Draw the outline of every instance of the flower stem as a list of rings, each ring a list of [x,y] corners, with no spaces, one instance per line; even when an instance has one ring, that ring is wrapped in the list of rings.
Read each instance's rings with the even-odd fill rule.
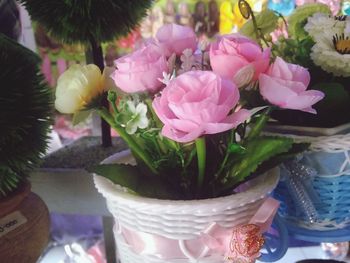
[[[152,100],[148,98],[147,97],[144,101],[146,104],[151,115],[153,120],[155,121],[156,127],[161,128],[162,126],[162,124],[154,110],[152,103]]]
[[[104,60],[102,48],[100,44],[96,41],[95,37],[91,34],[89,34],[89,38],[92,54],[93,59],[93,63],[98,66],[101,72],[102,74],[104,70]],[[102,145],[104,147],[110,147],[112,144],[112,140],[110,127],[108,125],[102,118],[101,120],[101,125]],[[103,106],[104,107],[108,109],[109,105],[106,96],[104,95],[101,102]]]
[[[101,108],[97,110],[98,113],[111,127],[117,131],[120,136],[128,145],[134,154],[145,163],[150,170],[155,174],[158,174],[158,172],[153,165],[152,159],[150,157],[135,141],[124,129],[124,128],[115,123],[113,116],[110,114],[108,110],[104,108]]]
[[[197,152],[198,164],[198,169],[197,188],[197,196],[201,193],[202,187],[204,180],[205,173],[206,159],[206,145],[205,138],[203,137],[196,139],[195,143]]]
[[[258,119],[254,126],[251,129],[247,137],[248,140],[251,140],[259,136],[261,132],[265,126],[270,116],[269,116],[273,109],[272,107],[268,107],[261,115]]]
[[[110,91],[112,90],[108,91],[108,93],[107,98],[110,103],[115,114],[118,114],[119,112],[116,105],[117,97],[117,95],[115,91]]]
[[[227,146],[226,152],[223,160],[218,171],[216,173],[214,177],[214,180],[219,178],[225,167],[229,157],[230,153],[229,149],[228,148],[229,145],[233,143],[234,138],[235,134],[234,135],[234,131],[233,129],[230,133],[229,142]]]
[[[148,110],[151,114],[152,118],[154,121],[157,128],[162,128],[163,126],[163,125],[155,111],[152,105],[152,100],[148,98],[147,98],[144,100],[148,108]],[[179,146],[176,142],[164,137],[163,140],[164,144],[165,144],[169,147],[177,151],[181,148]]]

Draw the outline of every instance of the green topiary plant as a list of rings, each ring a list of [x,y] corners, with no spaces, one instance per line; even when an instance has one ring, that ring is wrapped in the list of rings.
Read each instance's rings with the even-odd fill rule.
[[[44,82],[44,78],[40,72],[39,64],[40,60],[37,55],[1,34],[0,35],[0,126],[0,197],[5,196],[17,188],[18,185],[25,180],[29,171],[37,165],[45,152],[47,145],[48,133],[51,122],[52,104],[52,96],[51,91]]]
[[[56,38],[66,43],[89,43],[91,36],[98,42],[102,42],[109,41],[121,36],[127,35],[135,26],[146,13],[147,8],[149,8],[152,2],[151,0],[63,0],[59,1],[55,0],[18,0],[25,5],[33,20],[37,21],[41,24]]]
[[[71,43],[77,43],[90,44],[93,57],[93,61],[103,72],[104,64],[102,49],[100,43],[102,42],[109,41],[127,34],[135,27],[142,17],[146,15],[146,11],[151,5],[154,0],[58,0],[19,0],[27,9],[33,20],[37,21],[45,27],[51,35],[62,42]],[[102,143],[105,147],[111,145],[110,129],[107,123],[102,121]],[[107,108],[109,102],[105,99],[103,103]]]

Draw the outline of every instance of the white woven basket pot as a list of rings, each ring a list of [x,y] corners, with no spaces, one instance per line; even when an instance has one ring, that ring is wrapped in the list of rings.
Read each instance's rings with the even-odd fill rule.
[[[94,175],[95,184],[99,192],[106,198],[108,208],[116,220],[114,231],[117,247],[119,260],[123,263],[183,263],[187,262],[210,263],[220,263],[225,261],[223,253],[212,252],[203,244],[198,247],[198,241],[209,226],[215,223],[223,228],[231,229],[239,225],[248,223],[266,198],[276,186],[279,178],[279,170],[275,169],[249,182],[249,186],[246,191],[229,196],[218,198],[202,200],[184,201],[161,200],[136,196],[125,192],[121,187],[98,175]],[[108,159],[103,163],[130,163],[130,152],[121,152]],[[165,258],[158,253],[159,249],[170,250],[174,256],[170,258]],[[131,245],[135,239],[140,239],[140,234],[144,243],[135,249],[135,245]],[[139,233],[137,237],[133,236],[129,231]],[[157,242],[158,247],[151,245]],[[156,242],[154,236],[158,237]],[[124,237],[128,233],[128,238]],[[192,244],[196,244],[195,249]]]
[[[276,190],[276,198],[281,201],[280,214],[291,223],[304,228],[323,231],[339,229],[350,226],[350,157],[350,123],[333,128],[317,128],[286,126],[269,126],[269,133],[272,133],[293,138],[297,142],[307,142],[311,144],[309,150],[300,157],[295,164],[289,167],[285,167],[281,169],[281,181]],[[293,169],[298,170],[293,176]],[[294,177],[291,182],[290,176]]]

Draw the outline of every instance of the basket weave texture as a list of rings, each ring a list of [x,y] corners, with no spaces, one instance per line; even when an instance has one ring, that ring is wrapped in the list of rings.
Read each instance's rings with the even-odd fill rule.
[[[199,238],[200,234],[212,223],[216,223],[221,226],[227,228],[232,228],[241,224],[248,223],[265,199],[274,189],[279,179],[279,169],[275,169],[249,182],[249,190],[229,196],[211,199],[182,201],[166,200],[161,200],[136,196],[128,193],[118,185],[115,185],[108,180],[97,175],[94,176],[95,185],[100,193],[106,198],[108,208],[114,217],[117,225],[136,231],[152,234],[179,241],[179,246],[182,240],[190,240]],[[136,254],[126,243],[122,236],[116,231],[114,231],[118,249],[118,253],[122,263],[154,262],[193,262],[188,258],[175,259],[169,260],[161,259],[155,255]],[[128,162],[129,153],[120,153],[106,161],[108,163],[117,161]],[[198,262],[208,262],[219,263],[217,255],[204,255]],[[221,256],[222,261],[223,263],[223,254]]]
[[[318,174],[306,186],[306,190],[310,193],[313,204],[317,212],[317,221],[312,223],[308,221],[305,213],[300,208],[287,187],[286,181],[282,180],[281,181],[275,191],[275,197],[282,202],[279,211],[282,216],[292,223],[301,227],[313,230],[321,230],[323,231],[341,229],[350,225],[350,160],[349,156],[350,152],[350,126],[346,125],[334,130],[334,134],[330,134],[326,129],[314,129],[313,134],[309,132],[305,131],[306,135],[300,135],[304,132],[302,128],[292,134],[285,131],[281,135],[293,138],[297,142],[306,142],[311,143],[309,151],[305,153],[301,162],[305,165],[314,168]],[[282,179],[285,173],[285,168],[281,170]]]

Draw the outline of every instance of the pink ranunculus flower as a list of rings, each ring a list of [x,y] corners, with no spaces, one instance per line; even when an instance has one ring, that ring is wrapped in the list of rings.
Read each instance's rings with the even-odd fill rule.
[[[165,50],[167,56],[171,56],[174,53],[181,55],[183,51],[187,49],[191,49],[195,51],[197,47],[197,41],[196,36],[192,28],[175,24],[166,24],[159,29],[156,35],[156,38],[161,47]]]
[[[210,51],[210,61],[213,71],[223,77],[232,80],[240,69],[251,65],[254,69],[253,81],[257,80],[260,74],[264,72],[268,69],[270,58],[270,49],[266,49],[262,50],[260,46],[252,40],[244,36],[237,34],[230,34],[219,37],[217,41],[211,44]]]
[[[164,124],[162,131],[163,136],[167,137],[175,141],[183,143],[190,142],[205,134],[214,134],[229,130],[235,127],[250,117],[250,111],[243,109],[236,112],[229,114],[232,109],[237,105],[240,96],[238,89],[233,82],[222,78],[216,74],[210,71],[189,71],[173,79],[162,92],[161,96],[155,98],[153,102],[153,108],[160,119]]]
[[[120,58],[115,61],[115,64],[117,68],[112,75],[112,77],[117,87],[118,87],[123,91],[127,93],[145,92],[146,91],[154,93],[158,91],[163,84],[158,80],[163,78],[163,72],[168,73],[169,70],[166,58],[160,51],[159,47],[153,43],[149,44],[130,54]]]
[[[311,107],[313,105],[324,98],[324,93],[316,90],[306,90],[310,82],[310,75],[307,69],[298,65],[288,63],[278,56],[274,62],[270,67],[266,74],[261,74],[259,78],[259,87],[261,95],[272,104],[281,107],[279,108],[299,110],[315,114],[316,110]]]

